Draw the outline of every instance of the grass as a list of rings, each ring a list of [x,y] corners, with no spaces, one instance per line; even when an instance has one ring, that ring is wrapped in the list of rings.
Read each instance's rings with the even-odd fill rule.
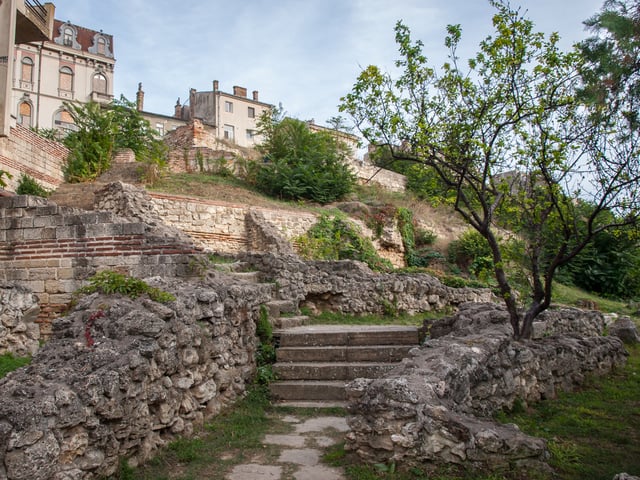
[[[579,391],[560,395],[557,399],[540,402],[521,414],[500,415],[500,420],[515,423],[525,432],[548,439],[552,456],[551,465],[556,468],[561,479],[568,480],[588,479],[593,480],[610,480],[617,473],[626,472],[636,474],[640,473],[640,345],[629,349],[630,355],[626,366],[606,377],[589,378]]]
[[[218,415],[193,438],[180,438],[172,442],[148,463],[136,469],[132,469],[123,465],[120,469],[119,480],[149,480],[222,479],[228,467],[246,461],[256,451],[266,453],[262,447],[262,438],[271,424],[266,414],[270,404],[265,386],[254,386],[249,391],[246,397],[235,404],[233,408]]]
[[[576,287],[567,286],[554,281],[553,288],[553,294],[552,301],[556,303],[573,306],[579,305],[580,301],[587,300],[595,303],[600,311],[607,313],[615,312],[624,315],[631,315],[635,313],[637,309],[632,309],[629,304],[623,301],[603,298],[580,289]]]
[[[16,357],[10,353],[6,353],[0,356],[0,378],[5,377],[8,373],[28,364],[31,362],[31,357]]]

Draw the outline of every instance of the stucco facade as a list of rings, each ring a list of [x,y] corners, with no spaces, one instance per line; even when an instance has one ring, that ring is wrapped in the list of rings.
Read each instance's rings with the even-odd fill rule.
[[[64,111],[63,102],[77,102],[86,103],[90,101],[109,102],[113,99],[113,86],[115,59],[113,51],[113,36],[65,22],[55,20],[51,40],[37,43],[26,43],[15,45],[13,53],[13,73],[10,105],[12,121],[25,127],[54,128],[64,131],[73,128],[71,117]]]
[[[261,142],[261,138],[257,133],[257,122],[263,113],[272,109],[272,105],[259,101],[258,91],[252,91],[252,97],[248,97],[246,87],[233,86],[233,94],[220,91],[218,81],[213,81],[213,91],[198,92],[194,89],[190,89],[188,104],[181,105],[179,99],[175,106],[175,117],[188,121],[197,119],[209,126],[214,127],[217,138],[224,139],[242,147],[252,147]]]

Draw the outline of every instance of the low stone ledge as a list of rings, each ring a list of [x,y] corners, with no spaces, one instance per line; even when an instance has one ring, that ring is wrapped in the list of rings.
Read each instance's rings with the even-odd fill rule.
[[[496,424],[491,418],[498,410],[512,408],[516,401],[527,403],[554,397],[558,391],[570,390],[581,384],[586,374],[605,374],[626,361],[626,352],[619,338],[567,334],[550,336],[531,341],[514,342],[502,308],[491,304],[464,304],[458,313],[442,322],[452,330],[436,339],[427,340],[423,346],[412,350],[409,358],[384,378],[370,380],[358,379],[347,386],[351,431],[348,435],[347,447],[367,461],[379,463],[394,462],[432,467],[452,464],[493,471],[502,467],[547,469],[546,462],[548,454],[543,440],[527,436],[513,426]],[[478,319],[477,330],[472,333],[473,318]]]

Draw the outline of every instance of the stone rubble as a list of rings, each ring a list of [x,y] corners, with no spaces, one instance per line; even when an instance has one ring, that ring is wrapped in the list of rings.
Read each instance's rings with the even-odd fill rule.
[[[34,355],[39,347],[40,331],[36,322],[40,309],[36,296],[27,288],[6,284],[0,284],[0,354],[9,353],[19,356]]]

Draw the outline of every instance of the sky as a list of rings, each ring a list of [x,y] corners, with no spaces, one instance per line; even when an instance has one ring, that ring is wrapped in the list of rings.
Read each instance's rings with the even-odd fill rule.
[[[424,42],[424,51],[432,63],[439,66],[447,58],[443,42],[448,24],[461,24],[463,34],[459,57],[466,59],[476,53],[478,42],[492,32],[491,20],[494,10],[486,0],[155,0],[51,0],[56,4],[56,19],[113,35],[116,61],[113,94],[133,100],[140,81],[145,93],[144,110],[171,116],[178,97],[184,104],[190,88],[210,92],[213,80],[218,80],[222,91],[232,93],[235,85],[245,87],[249,93],[257,89],[261,101],[282,106],[287,115],[303,120],[313,119],[321,125],[338,114],[339,99],[350,91],[360,71],[368,65],[375,65],[392,72],[398,51],[394,40],[394,26],[399,19],[410,28],[413,38]],[[559,32],[565,49],[588,35],[582,22],[600,10],[603,0],[511,0],[511,6],[520,6],[541,32]]]

